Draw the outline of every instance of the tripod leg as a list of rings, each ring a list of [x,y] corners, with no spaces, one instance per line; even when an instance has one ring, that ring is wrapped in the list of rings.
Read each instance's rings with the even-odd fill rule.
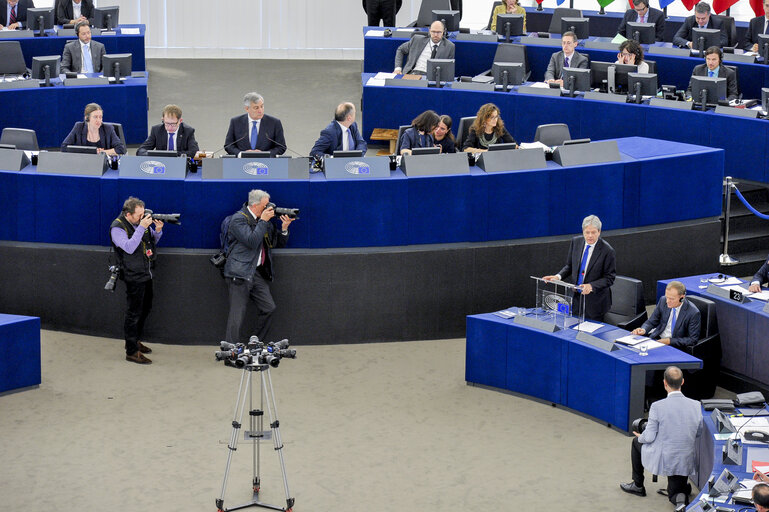
[[[246,402],[246,396],[251,383],[251,372],[248,368],[244,368],[236,400],[235,410],[232,423],[233,428],[228,446],[228,453],[224,477],[220,496],[216,501],[217,510],[223,511],[224,499],[232,457],[233,452],[237,449],[238,438],[238,434],[241,424]]]
[[[253,380],[252,385],[249,391],[250,411],[249,409],[250,421],[250,431],[252,442],[252,458],[253,474],[252,485],[254,494],[258,495],[260,488],[260,445],[263,435],[263,419],[264,415],[263,406],[263,390],[260,390],[260,401],[261,405],[259,409],[254,409],[253,404]]]
[[[262,387],[267,399],[267,408],[270,419],[274,448],[278,455],[282,473],[286,498],[286,512],[291,510],[295,500],[290,495],[283,454],[283,445],[279,428],[279,421],[277,417],[277,408],[270,371],[268,366],[267,370],[262,372]]]

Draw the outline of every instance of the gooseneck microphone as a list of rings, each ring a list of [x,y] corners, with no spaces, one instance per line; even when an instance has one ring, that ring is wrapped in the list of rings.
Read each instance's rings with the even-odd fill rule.
[[[302,158],[310,158],[306,155],[304,155],[297,152],[290,148],[288,148],[288,146],[284,144],[274,140],[265,134],[265,138],[266,138],[271,142],[279,146],[283,147],[283,149],[289,151]]]
[[[226,144],[221,148],[213,153],[211,157],[216,156],[216,154],[224,150],[228,147],[237,143],[249,137],[248,132],[247,134],[236,140],[232,142]]]

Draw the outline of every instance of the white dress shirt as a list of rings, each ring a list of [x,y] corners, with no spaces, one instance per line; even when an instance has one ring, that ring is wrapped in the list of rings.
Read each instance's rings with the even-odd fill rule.
[[[672,325],[673,313],[675,310],[676,322],[677,324],[680,316],[681,304],[675,308],[671,308],[670,314],[665,328],[660,335],[660,338],[672,338]]]

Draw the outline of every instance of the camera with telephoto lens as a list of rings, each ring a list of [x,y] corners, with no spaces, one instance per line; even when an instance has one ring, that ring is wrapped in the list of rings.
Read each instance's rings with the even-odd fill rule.
[[[632,422],[632,426],[631,431],[634,432],[643,433],[647,425],[648,421],[648,419],[644,418],[637,418]]]
[[[275,212],[275,216],[279,217],[286,214],[289,218],[296,219],[299,217],[300,210],[297,208],[288,208],[278,207],[273,203],[269,202],[265,208],[273,208]]]
[[[165,223],[179,225],[181,224],[180,219],[181,214],[177,213],[169,214],[161,214],[155,213],[149,209],[145,209],[145,217],[149,215],[153,220],[157,220],[161,221]]]
[[[110,277],[105,285],[104,289],[109,291],[114,292],[116,284],[116,280],[117,280],[119,276],[120,268],[118,265],[110,265],[108,269],[110,273]]]
[[[269,365],[270,367],[277,368],[283,358],[296,358],[296,350],[289,348],[289,341],[286,339],[276,342],[265,343],[260,341],[257,336],[252,336],[247,344],[240,343],[234,344],[223,341],[220,342],[220,351],[216,351],[214,355],[217,361],[224,361],[225,366],[229,366],[239,368],[254,364],[261,365]]]

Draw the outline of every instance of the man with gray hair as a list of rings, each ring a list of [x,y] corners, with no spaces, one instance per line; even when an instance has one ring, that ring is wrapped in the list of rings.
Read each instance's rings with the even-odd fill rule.
[[[666,286],[665,295],[659,301],[652,315],[641,327],[634,330],[631,334],[640,335],[646,335],[664,344],[681,349],[695,344],[699,340],[701,319],[699,309],[685,299],[686,290],[684,285],[679,281],[672,281]]]
[[[283,128],[280,119],[264,114],[264,98],[256,92],[246,93],[243,101],[246,113],[231,119],[225,141],[224,148],[228,154],[236,155],[241,152],[258,151],[269,151],[271,157],[283,154],[286,150]]]
[[[239,211],[232,215],[228,230],[228,251],[223,273],[228,284],[229,304],[229,312],[226,330],[226,341],[233,343],[241,342],[241,329],[246,313],[249,298],[255,302],[259,312],[255,333],[261,340],[265,340],[271,326],[271,316],[276,307],[270,292],[269,284],[273,279],[271,249],[285,247],[288,239],[288,228],[293,219],[284,214],[280,218],[282,224],[279,232],[272,220],[275,216],[275,205],[269,202],[269,193],[256,189],[249,192],[248,200]]]
[[[572,237],[566,265],[555,275],[543,276],[544,281],[563,280],[569,278],[569,282],[577,285],[577,293],[574,297],[574,315],[581,315],[581,306],[582,300],[578,294],[584,296],[585,312],[585,319],[601,321],[611,307],[611,287],[615,279],[616,273],[616,258],[614,249],[607,242],[600,238],[602,223],[596,215],[589,215],[583,219],[582,227],[583,236]]]
[[[720,29],[720,47],[727,46],[728,40],[721,18],[717,16],[711,16],[711,9],[709,4],[701,0],[695,7],[695,14],[686,18],[684,22],[673,37],[673,45],[685,48],[696,48],[696,43],[693,47],[693,37],[692,28]]]

